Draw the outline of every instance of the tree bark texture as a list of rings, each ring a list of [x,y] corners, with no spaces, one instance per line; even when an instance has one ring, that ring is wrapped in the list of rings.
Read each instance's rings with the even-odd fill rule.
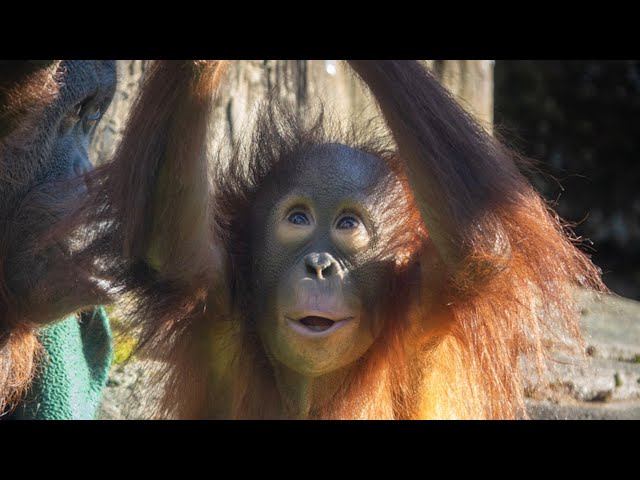
[[[217,102],[213,121],[220,126],[212,129],[213,143],[227,149],[251,131],[252,119],[259,102],[270,94],[274,94],[293,103],[301,116],[314,109],[320,99],[328,112],[345,122],[352,118],[365,120],[379,114],[368,94],[344,62],[316,60],[244,60],[231,63],[221,94]],[[493,60],[425,60],[427,64],[464,107],[474,115],[490,131],[493,119]],[[115,97],[96,133],[91,148],[91,157],[97,165],[110,159],[120,139],[133,100],[137,94],[148,60],[123,60],[118,62],[119,83]]]

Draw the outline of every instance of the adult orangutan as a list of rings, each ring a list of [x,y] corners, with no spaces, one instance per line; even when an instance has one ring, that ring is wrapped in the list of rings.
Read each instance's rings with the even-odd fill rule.
[[[577,285],[603,290],[598,270],[574,244],[574,239],[519,171],[513,155],[466,114],[418,61],[350,61],[350,65],[370,89],[393,137],[389,143],[377,129],[342,136],[321,118],[309,126],[273,103],[263,111],[251,142],[214,168],[209,182],[206,146],[209,107],[224,70],[222,62],[159,61],[153,67],[113,163],[95,173],[89,185],[93,200],[84,206],[81,218],[93,227],[93,242],[78,258],[78,262],[119,252],[118,259],[105,262],[117,284],[136,293],[135,331],[141,331],[142,346],[167,362],[162,415],[183,418],[525,418],[520,358],[528,356],[542,365],[547,349],[546,336],[579,335],[572,293]]]
[[[0,65],[0,417],[18,403],[33,378],[38,359],[46,360],[47,368],[39,377],[42,397],[35,398],[20,415],[32,418],[89,418],[96,411],[98,392],[88,396],[94,385],[98,391],[105,385],[110,355],[110,337],[107,319],[100,311],[62,321],[73,312],[105,302],[109,297],[92,276],[93,270],[80,270],[71,263],[69,255],[74,245],[70,238],[59,238],[55,244],[45,243],[44,236],[49,228],[70,213],[86,192],[82,177],[91,166],[87,153],[89,142],[97,124],[115,92],[116,78],[115,61],[9,61],[1,60]],[[57,320],[61,321],[52,329],[42,327]],[[83,398],[89,405],[77,405]],[[73,365],[74,373],[69,373],[68,366]]]

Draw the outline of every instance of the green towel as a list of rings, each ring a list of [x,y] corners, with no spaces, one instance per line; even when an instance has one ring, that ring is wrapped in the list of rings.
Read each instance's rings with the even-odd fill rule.
[[[39,335],[40,340],[46,352],[46,357],[24,401],[13,414],[12,419],[55,419],[60,420],[83,419],[95,419],[100,402],[102,392],[106,384],[113,353],[111,332],[108,319],[102,308],[97,308],[87,313],[83,313],[80,318],[74,315],[42,329]]]

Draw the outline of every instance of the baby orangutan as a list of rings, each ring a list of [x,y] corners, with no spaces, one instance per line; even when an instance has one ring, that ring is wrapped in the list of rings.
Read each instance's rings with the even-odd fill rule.
[[[208,113],[225,67],[223,62],[159,61],[153,67],[114,162],[92,174],[91,197],[78,218],[95,226],[94,239],[77,262],[118,252],[118,259],[107,262],[116,283],[137,295],[134,330],[141,332],[141,346],[167,362],[161,374],[167,390],[160,415],[181,418],[337,418],[360,419],[478,418],[526,418],[520,360],[525,356],[542,364],[549,336],[564,334],[579,337],[572,292],[576,286],[603,289],[597,268],[575,247],[571,235],[519,171],[512,153],[484,131],[418,61],[354,61],[348,62],[376,98],[393,139],[390,143],[374,131],[340,137],[321,119],[309,126],[272,104],[261,115],[250,144],[216,166],[210,182],[206,149]]]

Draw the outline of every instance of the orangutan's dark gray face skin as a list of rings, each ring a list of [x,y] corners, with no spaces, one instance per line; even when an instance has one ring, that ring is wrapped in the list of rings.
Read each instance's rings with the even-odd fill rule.
[[[258,195],[253,222],[255,226],[252,256],[255,260],[253,273],[257,315],[256,325],[266,351],[271,360],[307,377],[316,377],[345,367],[359,358],[370,348],[382,327],[380,319],[371,314],[385,291],[387,240],[398,221],[397,212],[385,207],[401,196],[400,186],[396,177],[381,159],[342,145],[330,144],[317,147],[299,156],[286,174],[276,175],[277,180],[268,182]]]

